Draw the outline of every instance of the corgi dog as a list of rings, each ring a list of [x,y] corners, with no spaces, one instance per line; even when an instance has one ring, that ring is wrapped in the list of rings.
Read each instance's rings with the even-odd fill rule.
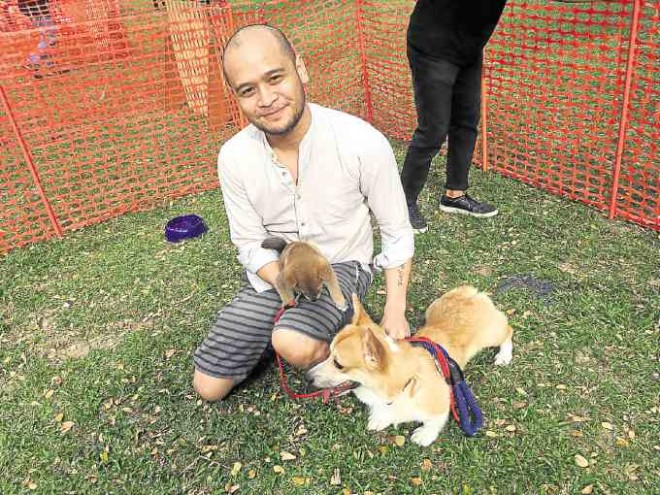
[[[284,239],[277,237],[269,237],[262,242],[261,247],[275,250],[279,253],[280,271],[275,282],[275,287],[282,300],[283,305],[290,303],[298,292],[310,301],[316,301],[320,296],[324,286],[327,286],[330,295],[337,308],[343,311],[347,310],[347,302],[341,291],[336,275],[329,262],[316,246],[309,242],[303,241],[295,241],[287,243]]]
[[[426,447],[435,441],[450,415],[450,387],[437,368],[432,355],[421,346],[415,346],[405,340],[397,341],[386,335],[385,331],[372,320],[361,305],[357,296],[353,295],[354,314],[351,322],[338,333],[331,343],[329,357],[309,370],[307,375],[318,388],[331,388],[350,380],[358,385],[352,391],[369,409],[368,429],[379,431],[391,425],[407,422],[422,422],[422,426],[414,430],[411,441]],[[414,335],[426,337],[441,345],[462,369],[482,348],[500,347],[495,359],[495,365],[508,365],[512,359],[512,330],[505,315],[495,307],[489,296],[470,286],[460,286],[439,297],[427,308],[425,325]]]

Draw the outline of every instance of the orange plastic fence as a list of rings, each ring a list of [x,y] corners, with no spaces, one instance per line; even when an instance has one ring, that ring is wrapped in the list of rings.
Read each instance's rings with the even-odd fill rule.
[[[246,124],[222,81],[219,59],[222,45],[235,28],[248,23],[268,22],[284,29],[305,58],[313,79],[308,91],[312,100],[362,116],[394,139],[409,139],[415,122],[405,50],[405,28],[413,1],[311,0],[229,3],[219,0],[202,3],[186,0],[50,0],[50,22],[21,13],[16,0],[0,0],[0,252],[54,236],[128,212],[151,208],[170,198],[217,187],[215,160],[220,143]],[[658,146],[660,130],[659,3],[640,0],[573,3],[511,0],[486,54],[481,166],[604,210],[609,214],[660,230],[660,170]]]

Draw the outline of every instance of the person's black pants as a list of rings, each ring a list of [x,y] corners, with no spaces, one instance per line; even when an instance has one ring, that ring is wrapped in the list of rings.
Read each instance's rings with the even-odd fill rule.
[[[446,167],[446,189],[465,191],[468,187],[468,176],[477,136],[477,128],[480,116],[482,56],[467,66],[458,66],[448,61],[427,57],[408,44],[408,58],[412,74],[414,94],[418,123],[407,152],[401,176],[403,186],[408,204],[416,203],[419,195],[427,180],[431,162],[448,136],[448,149]]]

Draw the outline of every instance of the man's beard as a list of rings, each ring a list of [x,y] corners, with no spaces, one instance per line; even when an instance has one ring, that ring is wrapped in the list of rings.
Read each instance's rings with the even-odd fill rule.
[[[290,121],[283,128],[274,130],[255,122],[254,125],[268,136],[283,136],[291,132],[297,125],[301,119],[303,115],[306,103],[306,97],[303,89],[302,93],[301,104],[295,111]]]

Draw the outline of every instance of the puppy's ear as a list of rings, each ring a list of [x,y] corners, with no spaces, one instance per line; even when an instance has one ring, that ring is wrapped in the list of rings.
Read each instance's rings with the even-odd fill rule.
[[[371,371],[381,370],[385,367],[386,352],[381,342],[376,337],[369,327],[362,329],[362,346],[363,358],[367,369]]]
[[[354,292],[352,295],[353,313],[353,317],[351,323],[352,325],[361,326],[373,326],[375,325],[373,321],[367,313],[363,307],[357,295]]]

